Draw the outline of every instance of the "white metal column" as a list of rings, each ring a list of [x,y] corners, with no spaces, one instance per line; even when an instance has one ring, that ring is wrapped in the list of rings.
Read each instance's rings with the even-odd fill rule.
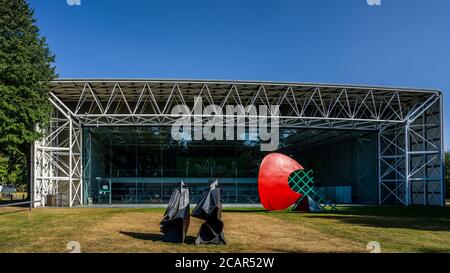
[[[437,93],[418,105],[406,116],[404,124],[393,124],[380,127],[378,139],[379,143],[379,204],[391,203],[400,203],[406,205],[445,205],[443,136],[442,107],[442,97],[441,93]]]
[[[59,205],[68,206],[82,204],[81,191],[78,189],[82,187],[81,164],[81,153],[80,149],[81,127],[79,123],[73,119],[68,109],[63,105],[51,99],[50,100],[54,108],[50,118],[50,122],[48,128],[41,130],[44,134],[44,138],[35,142],[33,152],[33,188],[34,200],[42,200],[34,206],[46,206],[47,195],[54,195]]]

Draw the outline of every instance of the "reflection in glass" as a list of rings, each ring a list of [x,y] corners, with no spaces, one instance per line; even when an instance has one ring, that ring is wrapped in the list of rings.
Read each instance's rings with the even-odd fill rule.
[[[170,127],[87,127],[83,129],[83,174],[85,203],[89,199],[95,204],[150,204],[167,203],[174,188],[179,186],[179,180],[183,179],[189,188],[192,203],[197,202],[207,185],[210,178],[218,178],[223,202],[245,204],[258,203],[257,179],[260,162],[267,152],[261,152],[259,142],[247,140],[243,141],[176,141],[171,138]],[[351,188],[352,202],[359,203],[375,203],[377,196],[376,169],[376,134],[368,132],[298,129],[280,129],[280,146],[278,151],[295,159],[306,168],[315,170],[315,180],[319,186],[327,187],[346,186]],[[109,194],[102,193],[102,181],[112,184]]]

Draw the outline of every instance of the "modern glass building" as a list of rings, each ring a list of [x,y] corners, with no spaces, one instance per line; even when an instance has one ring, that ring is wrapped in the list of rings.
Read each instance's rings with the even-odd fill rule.
[[[83,178],[86,191],[85,202],[100,204],[124,204],[165,203],[169,201],[173,188],[178,186],[181,178],[191,189],[191,201],[196,202],[207,187],[210,178],[219,178],[224,203],[258,203],[257,180],[260,162],[268,152],[260,152],[258,141],[188,141],[181,143],[172,140],[170,127],[88,127],[83,130],[84,141],[83,164],[87,170]],[[280,131],[282,138],[278,152],[288,155],[302,163],[305,168],[316,170],[316,183],[320,186],[346,186],[353,189],[353,201],[360,203],[376,203],[378,194],[376,180],[376,135],[370,132],[286,129]],[[98,194],[105,183],[112,189],[111,196]]]
[[[54,108],[50,126],[44,130],[46,137],[34,144],[33,179],[33,198],[43,201],[39,205],[73,206],[78,205],[157,204],[167,203],[173,190],[182,178],[190,189],[191,201],[195,203],[207,187],[210,179],[219,179],[224,204],[258,204],[258,173],[261,160],[271,151],[261,151],[262,140],[248,127],[254,117],[250,112],[222,113],[212,116],[203,112],[199,114],[192,111],[177,115],[172,114],[173,107],[179,104],[193,110],[201,97],[203,106],[214,105],[223,110],[227,105],[260,106],[278,105],[280,111],[263,118],[268,121],[276,118],[279,135],[279,144],[275,151],[292,157],[305,168],[314,170],[315,185],[325,194],[340,203],[424,205],[444,205],[442,122],[442,95],[440,91],[353,86],[338,86],[314,84],[225,81],[131,80],[59,80],[53,82],[50,100]],[[243,135],[233,140],[174,139],[171,132],[172,125],[181,118],[205,124],[215,116],[224,120],[243,120]]]

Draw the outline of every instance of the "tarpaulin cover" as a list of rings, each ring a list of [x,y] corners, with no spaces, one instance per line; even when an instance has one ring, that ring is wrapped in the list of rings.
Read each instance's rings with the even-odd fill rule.
[[[224,237],[223,230],[224,225],[222,221],[222,205],[220,199],[220,188],[217,187],[218,183],[218,180],[216,180],[210,184],[209,190],[204,194],[193,211],[191,216],[201,219],[206,220],[201,226],[196,238],[195,242],[197,245],[202,244],[226,244]]]
[[[180,187],[174,190],[170,199],[163,218],[160,224],[160,230],[164,235],[162,240],[166,242],[183,243],[189,226],[190,220],[190,213],[189,190],[185,186],[184,182],[181,179],[180,183]]]

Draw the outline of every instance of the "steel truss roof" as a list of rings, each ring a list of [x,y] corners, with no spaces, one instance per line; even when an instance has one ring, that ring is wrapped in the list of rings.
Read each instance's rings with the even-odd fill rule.
[[[52,83],[52,97],[67,107],[71,114],[85,125],[103,126],[116,125],[164,125],[171,124],[175,118],[169,116],[173,105],[182,104],[192,107],[195,103],[194,96],[201,96],[204,104],[215,104],[223,107],[227,105],[281,105],[280,121],[282,126],[303,127],[346,128],[377,129],[381,123],[388,122],[399,123],[404,122],[410,112],[430,97],[439,93],[435,91],[360,87],[301,84],[243,82],[205,81],[192,81],[124,80],[108,81],[60,80]]]
[[[260,106],[280,105],[279,126],[287,128],[305,128],[375,130],[379,132],[379,203],[388,203],[442,205],[444,201],[443,173],[442,112],[442,93],[436,90],[337,85],[267,82],[175,80],[135,79],[67,79],[52,81],[50,99],[55,109],[50,127],[46,129],[48,136],[35,144],[35,173],[40,173],[35,179],[35,198],[41,198],[56,188],[59,182],[68,182],[68,205],[83,204],[83,191],[81,157],[82,145],[81,140],[82,126],[171,126],[180,116],[171,115],[172,108],[176,105],[185,105],[191,108],[199,102],[196,98],[201,97],[204,105],[215,104],[224,109],[226,105]],[[192,112],[188,115],[194,119],[201,118],[205,123],[212,116],[199,116]],[[248,113],[232,117],[252,117]],[[221,117],[227,118],[226,112]]]

